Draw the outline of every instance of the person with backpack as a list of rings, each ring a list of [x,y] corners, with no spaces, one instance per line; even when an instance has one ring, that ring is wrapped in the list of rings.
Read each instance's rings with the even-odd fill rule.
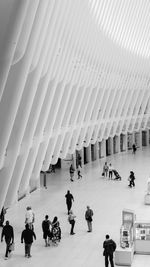
[[[135,179],[135,176],[133,171],[130,171],[130,175],[128,179],[129,181],[129,185],[127,186],[132,187],[132,186],[135,187],[135,181],[134,183]]]
[[[49,217],[47,214],[45,217],[45,220],[43,220],[42,225],[43,234],[43,238],[45,241],[45,245],[46,247],[49,246],[50,237],[51,237],[50,227],[51,223],[49,219]]]
[[[109,261],[111,266],[112,267],[114,267],[113,254],[116,249],[116,244],[111,238],[110,240],[110,236],[108,234],[104,237],[106,237],[105,241],[103,243],[104,252],[103,250],[103,256],[105,256],[105,267],[108,267],[109,265]]]

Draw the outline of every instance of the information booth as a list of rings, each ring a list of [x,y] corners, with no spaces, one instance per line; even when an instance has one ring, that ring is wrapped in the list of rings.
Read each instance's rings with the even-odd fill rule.
[[[149,254],[150,256],[150,222],[139,221],[135,221],[135,215],[133,211],[127,210],[123,210],[122,213],[122,225],[120,231],[120,244],[117,248],[115,252],[115,263],[116,265],[125,266],[131,266],[133,259],[134,253],[139,254]],[[148,182],[148,189],[147,193],[149,193],[150,188]]]
[[[144,201],[145,205],[150,205],[150,177],[147,182],[147,190],[146,194],[144,198]]]
[[[135,216],[134,211],[133,211],[125,209],[122,212],[122,225],[120,231],[120,244],[117,248],[115,252],[115,263],[116,265],[127,266],[131,266],[133,260],[134,250],[134,241],[133,243],[134,237],[134,230]]]
[[[135,235],[134,242],[134,246],[135,253],[140,254],[150,254],[150,222],[136,222],[134,226],[134,237]]]

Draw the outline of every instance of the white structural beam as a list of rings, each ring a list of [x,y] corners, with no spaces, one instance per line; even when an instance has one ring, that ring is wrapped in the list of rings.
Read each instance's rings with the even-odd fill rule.
[[[150,49],[150,41],[149,37],[150,27],[150,18],[149,14],[150,4],[149,0],[135,0],[131,1],[111,0],[106,1],[94,0],[31,0],[0,0],[0,7],[0,134],[0,209],[4,204],[7,208],[18,199],[18,195],[22,196],[38,186],[40,169],[46,171],[50,164],[56,164],[59,158],[64,159],[68,153],[73,154],[77,150],[116,135],[131,133],[150,128]]]

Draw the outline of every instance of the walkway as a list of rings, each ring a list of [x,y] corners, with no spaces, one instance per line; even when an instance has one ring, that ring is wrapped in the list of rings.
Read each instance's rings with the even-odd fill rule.
[[[106,233],[109,233],[114,240],[118,243],[120,234],[121,218],[122,209],[125,208],[134,210],[137,216],[137,220],[146,220],[150,221],[150,206],[144,205],[144,197],[146,190],[148,177],[150,177],[150,148],[145,148],[141,151],[137,151],[137,155],[133,155],[129,150],[129,153],[116,154],[108,158],[107,161],[112,163],[114,167],[118,170],[122,177],[122,181],[109,181],[101,177],[101,169],[105,160],[99,160],[86,165],[82,171],[84,177],[79,181],[76,177],[74,182],[70,183],[68,171],[56,170],[56,174],[48,174],[47,189],[43,188],[32,193],[30,197],[25,198],[18,203],[7,212],[6,217],[14,227],[15,233],[15,250],[11,258],[7,261],[4,260],[5,241],[0,244],[0,267],[45,267],[49,266],[56,267],[100,267],[104,266],[104,258],[102,255],[102,244]],[[24,228],[24,218],[25,210],[27,205],[31,205],[36,215],[35,230],[37,238],[32,247],[32,258],[28,259],[24,257],[24,245],[20,243],[20,237],[21,233]],[[58,247],[44,247],[44,241],[42,237],[41,224],[45,214],[49,214],[51,221],[54,216],[58,216],[62,230],[62,239]],[[75,236],[69,236],[70,225],[67,220],[66,206],[64,196],[69,188],[75,199],[73,206],[73,210],[76,215]],[[93,225],[93,233],[87,233],[87,226],[84,217],[84,215],[87,204],[90,205],[94,212]],[[150,256],[140,255],[135,255],[132,267],[150,267]],[[127,186],[128,182],[129,170],[135,171],[136,181],[136,187],[131,189]]]

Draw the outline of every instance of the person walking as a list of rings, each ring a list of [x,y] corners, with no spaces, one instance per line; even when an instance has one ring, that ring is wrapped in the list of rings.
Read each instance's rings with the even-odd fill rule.
[[[49,219],[49,217],[47,214],[45,217],[45,220],[43,220],[42,225],[43,234],[43,238],[45,241],[45,245],[46,247],[50,245],[49,243],[51,235],[50,231],[50,227],[51,223]]]
[[[73,183],[74,180],[73,178],[74,176],[74,171],[75,171],[72,164],[71,165],[69,169],[70,175],[70,179]]]
[[[81,168],[80,165],[78,165],[77,170],[78,179],[82,178],[81,172]]]
[[[74,232],[75,220],[76,216],[74,215],[72,210],[70,210],[68,218],[68,220],[71,225],[70,235],[74,235],[75,233]]]
[[[3,226],[5,219],[6,209],[3,207],[0,214],[0,227],[4,227]]]
[[[26,224],[25,226],[25,230],[22,231],[21,238],[21,243],[23,243],[24,241],[25,245],[25,257],[29,257],[28,258],[32,257],[31,254],[31,248],[33,241],[33,237],[36,241],[36,236],[33,230],[29,228],[29,224]]]
[[[11,252],[10,247],[11,244],[14,243],[14,232],[13,228],[9,223],[9,221],[6,221],[6,225],[3,227],[1,235],[1,242],[3,242],[3,238],[5,237],[6,247],[5,259],[7,260],[10,253]]]
[[[85,213],[85,218],[87,222],[88,228],[88,232],[92,232],[92,224],[93,218],[92,220],[93,214],[93,210],[88,206],[87,205],[87,209]]]
[[[130,171],[130,175],[128,179],[129,181],[129,185],[127,186],[132,187],[132,186],[135,187],[135,181],[134,183],[135,179],[135,176],[133,171]]]
[[[66,196],[65,194],[67,208],[68,212],[68,216],[69,214],[70,209],[71,210],[72,205],[72,201],[74,201],[74,197],[73,196],[68,189]]]
[[[108,267],[109,265],[109,261],[111,266],[112,267],[114,267],[113,254],[116,249],[116,244],[111,238],[110,240],[110,236],[108,234],[104,237],[106,238],[104,242],[103,243],[104,253],[103,251],[103,256],[105,256],[105,267]]]
[[[136,152],[136,145],[134,143],[132,146],[132,151],[134,155]]]
[[[55,216],[52,222],[52,242],[57,245],[59,244],[56,242],[60,242],[61,238],[61,230],[59,221],[57,216]]]
[[[105,177],[107,177],[109,167],[108,166],[107,162],[106,161],[103,167],[104,178]]]
[[[109,179],[111,179],[112,181],[113,173],[113,169],[114,169],[111,163],[109,165],[108,171],[109,169]]]
[[[80,154],[78,154],[78,164],[82,169],[82,158]]]
[[[25,224],[28,224],[30,229],[34,230],[34,228],[33,224],[35,220],[35,215],[31,207],[29,205],[26,209],[25,220]]]

